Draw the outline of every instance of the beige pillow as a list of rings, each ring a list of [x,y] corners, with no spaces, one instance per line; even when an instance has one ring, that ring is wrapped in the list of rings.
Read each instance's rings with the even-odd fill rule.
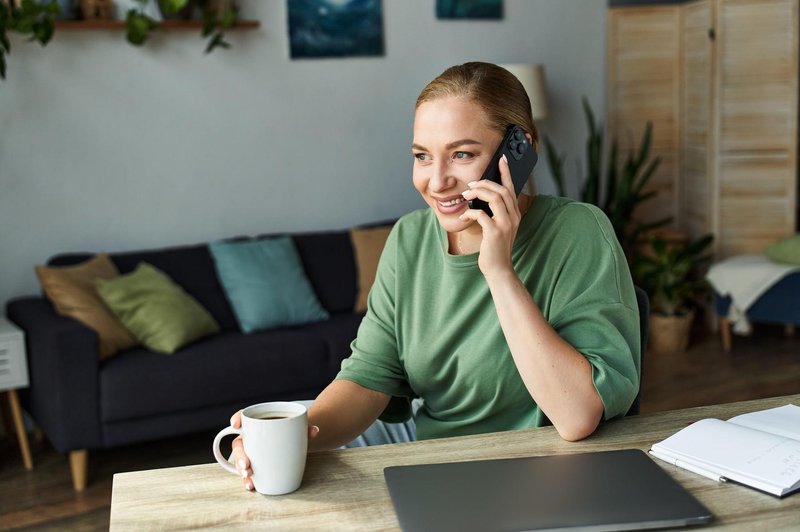
[[[35,271],[45,293],[54,305],[59,314],[75,319],[98,333],[101,360],[107,358],[119,351],[133,347],[139,343],[111,312],[98,296],[95,287],[95,279],[112,279],[119,276],[119,272],[107,254],[99,254],[84,262],[74,266],[58,267],[36,266]]]
[[[358,280],[358,292],[354,310],[361,313],[367,309],[367,298],[376,276],[377,266],[391,227],[378,227],[365,229],[350,229],[350,236],[354,248]]]

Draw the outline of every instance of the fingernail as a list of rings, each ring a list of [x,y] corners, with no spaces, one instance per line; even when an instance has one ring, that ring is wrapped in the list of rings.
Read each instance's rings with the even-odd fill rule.
[[[462,221],[467,219],[465,215],[463,214],[459,216],[459,219],[462,220]]]
[[[473,181],[468,183],[468,186],[473,187],[479,183],[477,181]]]
[[[314,425],[312,427],[312,431],[313,431],[315,435],[319,433],[320,430],[318,426]]]
[[[502,154],[502,159],[507,165],[508,163],[507,158],[505,154]]]
[[[465,197],[472,194],[475,191],[471,190],[466,190],[461,193],[463,197]]]
[[[242,469],[241,474],[242,478],[247,478],[248,476],[248,471],[246,469]]]
[[[246,470],[246,464],[244,460],[243,459],[239,459],[238,464],[240,469],[245,470]]]
[[[254,486],[252,482],[248,482],[246,487],[248,491],[252,491],[254,490]]]

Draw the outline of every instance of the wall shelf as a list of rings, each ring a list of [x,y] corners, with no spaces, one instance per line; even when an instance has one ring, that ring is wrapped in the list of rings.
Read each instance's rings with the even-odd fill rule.
[[[54,22],[56,30],[124,30],[126,26],[125,21],[113,20],[63,20]],[[159,28],[181,30],[198,30],[202,28],[204,22],[197,20],[165,20],[157,23]],[[227,30],[250,30],[260,28],[260,22],[256,20],[238,20]]]

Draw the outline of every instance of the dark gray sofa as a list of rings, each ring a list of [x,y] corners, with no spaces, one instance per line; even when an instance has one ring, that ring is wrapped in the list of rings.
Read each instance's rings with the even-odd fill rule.
[[[291,235],[316,294],[331,317],[324,322],[243,335],[218,280],[207,244],[114,254],[110,256],[122,274],[131,271],[143,260],[168,274],[211,313],[223,329],[220,334],[200,340],[171,355],[158,354],[139,347],[100,362],[96,333],[77,321],[57,314],[49,301],[42,296],[17,298],[7,303],[7,316],[25,331],[31,386],[22,392],[23,405],[59,452],[70,453],[75,487],[80,491],[86,484],[86,450],[106,448],[224,427],[235,410],[258,401],[312,399],[336,376],[341,360],[350,354],[349,347],[363,315],[353,311],[357,288],[357,271],[348,230]],[[83,253],[54,256],[47,264],[58,266],[80,263],[93,254]]]

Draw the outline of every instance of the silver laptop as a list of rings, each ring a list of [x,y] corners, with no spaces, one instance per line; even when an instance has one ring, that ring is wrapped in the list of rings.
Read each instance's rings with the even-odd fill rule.
[[[588,530],[631,530],[683,526],[709,523],[713,517],[711,513],[640,449],[521,458],[387,467],[384,474],[399,522],[404,531],[451,531]]]

